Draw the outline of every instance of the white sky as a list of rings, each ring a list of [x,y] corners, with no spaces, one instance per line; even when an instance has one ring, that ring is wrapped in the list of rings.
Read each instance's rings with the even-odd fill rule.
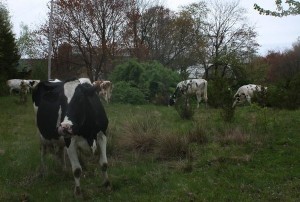
[[[258,34],[257,41],[261,46],[259,50],[259,54],[265,55],[269,50],[282,51],[291,48],[293,43],[296,42],[298,37],[300,37],[300,15],[296,16],[291,16],[279,18],[276,17],[259,15],[258,12],[253,9],[253,4],[256,2],[263,7],[272,9],[275,8],[275,0],[240,0],[240,7],[245,8],[248,12],[247,14],[249,23],[255,26]],[[47,16],[48,9],[47,5],[50,0],[3,0],[7,2],[7,7],[10,13],[13,26],[13,30],[18,38],[20,31],[20,24],[23,23],[31,28],[34,28],[44,22]],[[199,2],[196,0],[161,0],[165,6],[173,10],[177,10],[179,6],[187,5],[194,2]]]

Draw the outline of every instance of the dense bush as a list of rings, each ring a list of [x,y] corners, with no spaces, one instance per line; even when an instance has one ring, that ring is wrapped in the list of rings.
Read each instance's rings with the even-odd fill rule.
[[[148,101],[155,104],[167,104],[169,96],[172,92],[172,87],[174,88],[179,80],[179,76],[178,73],[172,71],[162,66],[160,63],[156,62],[140,63],[135,60],[129,60],[127,62],[117,66],[111,74],[109,78],[113,83],[117,83],[121,81],[125,82],[128,86],[136,88],[135,91],[143,94],[144,102]],[[124,90],[119,90],[118,101],[122,97],[128,97],[128,95],[120,95],[120,93],[128,93]],[[114,95],[116,90],[116,85],[114,88]],[[122,102],[126,101],[122,98]]]
[[[124,81],[128,83],[130,83],[131,86],[137,87],[140,85],[140,81],[141,75],[144,71],[144,68],[141,63],[140,63],[135,60],[129,60],[128,62],[118,65],[115,69],[111,74],[110,76],[110,80],[114,82],[114,83],[120,81]]]
[[[114,84],[114,88],[112,96],[112,101],[115,102],[120,103],[139,104],[143,104],[146,102],[145,99],[144,94],[137,88],[130,85],[130,83],[123,81],[121,81]]]
[[[290,82],[279,82],[272,86],[268,87],[267,94],[267,104],[272,107],[279,108],[292,109],[296,109],[300,107],[300,74],[298,74],[294,76]]]
[[[173,71],[162,66],[160,63],[156,62],[152,62],[150,63],[144,63],[145,70],[141,76],[141,80],[143,81],[142,86],[143,91],[147,97],[147,99],[151,102],[155,104],[167,104],[168,102],[169,96],[173,91],[180,79],[178,73],[174,72]]]

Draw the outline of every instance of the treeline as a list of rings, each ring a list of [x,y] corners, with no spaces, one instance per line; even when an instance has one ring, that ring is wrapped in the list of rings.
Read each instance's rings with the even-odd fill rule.
[[[245,15],[245,9],[239,7],[238,2],[227,2],[216,0],[210,2],[202,1],[182,7],[176,12],[167,8],[157,1],[149,0],[122,0],[118,1],[110,0],[89,0],[85,1],[77,0],[72,1],[66,0],[55,0],[53,14],[53,52],[53,70],[57,72],[57,76],[70,72],[74,73],[74,67],[85,67],[86,73],[92,80],[107,77],[114,67],[129,58],[135,58],[140,62],[156,60],[167,68],[174,70],[183,70],[192,65],[201,64],[207,69],[212,65],[217,69],[225,68],[228,64],[232,64],[236,61],[243,64],[247,63],[252,60],[256,53],[258,46],[256,39],[257,34],[253,25],[248,22]],[[45,22],[40,28],[29,34],[36,39],[37,58],[47,54],[47,42],[49,31],[49,23]],[[33,51],[30,49],[31,56]]]

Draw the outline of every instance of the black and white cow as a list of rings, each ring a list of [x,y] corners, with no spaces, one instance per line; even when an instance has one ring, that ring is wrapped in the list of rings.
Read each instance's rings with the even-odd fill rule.
[[[249,85],[244,85],[239,88],[234,96],[234,102],[232,106],[233,108],[238,104],[244,103],[246,100],[250,105],[251,103],[251,99],[253,98],[254,94],[254,92],[258,92],[262,91],[263,86],[252,84],[247,84]],[[264,86],[265,90],[267,90],[266,86],[265,88]]]
[[[62,155],[65,146],[70,161],[75,181],[75,188],[74,192],[76,195],[80,195],[80,177],[82,172],[82,168],[79,161],[77,150],[81,150],[85,151],[94,152],[98,145],[100,148],[100,158],[99,162],[102,169],[104,180],[104,185],[109,188],[110,184],[107,172],[108,164],[106,154],[106,147],[107,141],[106,132],[108,125],[108,119],[105,111],[96,92],[96,88],[90,84],[86,83],[81,84],[79,80],[72,80],[64,82],[52,82],[46,81],[40,82],[34,90],[32,96],[36,117],[36,123],[40,137],[41,143],[41,149],[42,167],[43,165],[43,157],[48,146],[57,147]]]
[[[182,95],[183,94],[188,94],[192,95],[195,94],[197,98],[197,108],[199,108],[199,105],[202,99],[203,98],[206,104],[208,99],[207,96],[207,81],[204,79],[188,79],[190,80],[185,80],[178,83],[175,92],[170,97],[169,101],[169,105],[171,106],[175,104],[178,97]]]

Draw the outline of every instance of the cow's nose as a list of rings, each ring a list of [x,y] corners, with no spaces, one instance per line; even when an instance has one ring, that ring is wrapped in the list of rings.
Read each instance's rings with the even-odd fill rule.
[[[58,129],[58,133],[63,136],[67,136],[73,134],[71,125],[67,124],[61,124]]]

